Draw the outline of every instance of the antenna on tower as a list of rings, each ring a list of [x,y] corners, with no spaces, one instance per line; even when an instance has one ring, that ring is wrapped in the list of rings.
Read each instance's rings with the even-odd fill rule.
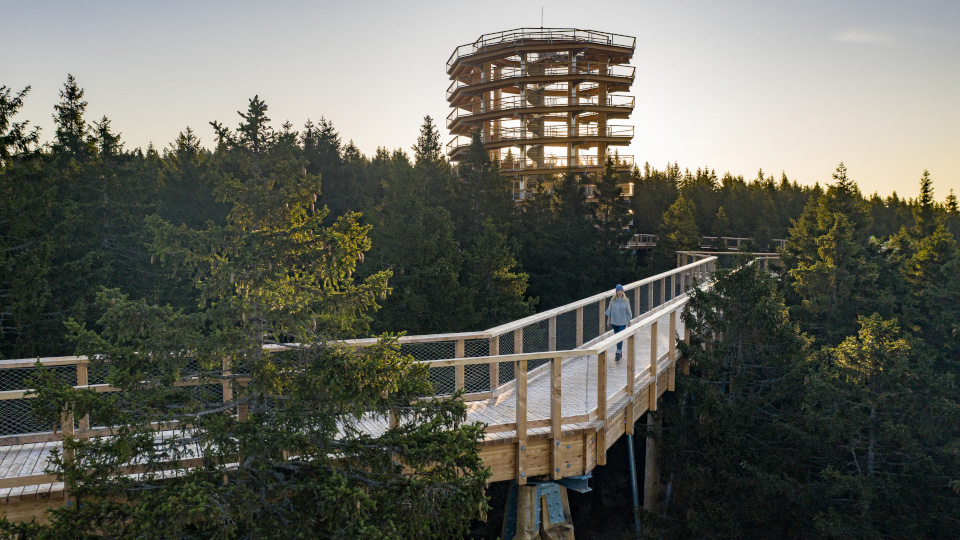
[[[543,27],[543,20],[544,8],[542,4],[541,9],[541,30]]]

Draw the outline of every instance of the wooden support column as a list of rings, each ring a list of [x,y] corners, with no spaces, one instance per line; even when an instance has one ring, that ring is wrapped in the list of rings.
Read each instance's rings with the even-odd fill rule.
[[[499,385],[499,362],[491,362],[489,365],[490,390],[495,393]],[[499,356],[499,346],[500,336],[494,336],[490,338],[489,345],[489,356]]]
[[[516,451],[516,475],[518,484],[523,485],[527,483],[526,473],[527,429],[527,360],[521,360],[515,363],[516,391],[516,401],[515,405],[516,413],[516,432],[517,436]]]
[[[684,357],[681,362],[682,366],[682,372],[685,376],[690,374],[690,362],[689,358]],[[685,326],[683,339],[685,344],[689,345],[690,341],[690,333],[689,328]]]
[[[88,373],[88,364],[84,363],[80,363],[76,365],[77,385],[80,386],[89,386]],[[88,412],[78,421],[78,427],[81,432],[88,431],[90,428],[90,417]]]
[[[525,485],[525,483],[520,483],[518,478],[517,504],[516,527],[516,534],[512,540],[534,540],[540,538],[539,529],[536,525],[537,491],[537,485]]]
[[[670,333],[668,349],[669,360],[668,377],[668,391],[675,391],[676,363],[676,309],[670,312],[669,321],[669,331]]]
[[[627,339],[626,387],[627,405],[625,411],[626,435],[633,435],[635,419],[634,416],[635,407],[634,403],[635,391],[635,335],[630,335]]]
[[[540,536],[541,540],[574,540],[574,530],[567,492],[567,488],[563,486],[558,486],[560,493],[564,517],[564,521],[554,522],[550,520],[550,510],[544,498],[541,502],[541,512],[540,521],[541,525]]]
[[[455,389],[460,390],[464,389],[465,383],[465,365],[459,365],[455,367]],[[455,358],[463,358],[465,355],[465,340],[460,339],[455,342]]]
[[[557,316],[551,316],[548,321],[548,350],[553,351],[557,350],[556,345]]]
[[[551,433],[551,478],[558,479],[563,477],[562,464],[562,451],[561,447],[562,437],[562,402],[561,398],[562,362],[563,358],[554,358],[550,360],[551,364],[551,403],[550,407]]]
[[[647,429],[648,435],[646,439],[646,453],[644,477],[644,510],[650,513],[657,513],[659,505],[659,491],[658,448],[656,438],[659,433],[660,424],[658,419],[655,419],[653,414],[647,412]]]
[[[658,353],[657,349],[658,343],[658,324],[655,320],[650,327],[651,332],[650,355],[650,373],[652,381],[649,387],[649,398],[648,411],[657,411],[657,401],[658,393],[657,384],[658,368],[657,363]]]
[[[606,465],[606,439],[607,419],[606,415],[607,405],[607,366],[606,351],[598,353],[597,392],[597,417],[603,424],[597,434],[597,465]]]
[[[579,347],[583,344],[583,307],[578,307],[576,311],[576,346]]]

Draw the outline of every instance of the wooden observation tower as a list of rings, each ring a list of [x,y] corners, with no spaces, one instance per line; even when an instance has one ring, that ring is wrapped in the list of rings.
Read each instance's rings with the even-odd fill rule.
[[[549,185],[557,175],[569,173],[586,174],[590,179],[602,172],[607,158],[612,158],[617,170],[628,171],[633,167],[633,156],[620,155],[615,147],[629,145],[633,137],[633,126],[610,121],[629,118],[634,106],[634,97],[626,94],[634,81],[635,69],[628,65],[635,50],[635,37],[596,31],[562,28],[521,28],[481,35],[475,42],[457,47],[447,62],[447,72],[452,81],[447,91],[447,99],[453,109],[447,118],[447,127],[455,137],[447,144],[447,154],[453,162],[465,158],[473,133],[479,130],[486,149],[500,164],[502,173],[512,181],[515,200],[522,200],[532,195],[538,183]],[[632,195],[632,185],[622,185],[625,197]]]

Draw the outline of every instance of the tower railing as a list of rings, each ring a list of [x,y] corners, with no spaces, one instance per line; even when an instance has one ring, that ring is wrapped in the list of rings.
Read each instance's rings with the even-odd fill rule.
[[[472,109],[476,104],[464,104],[454,108],[447,117],[447,128],[452,128],[455,123],[476,115],[494,112],[536,108],[590,107],[608,107],[631,110],[635,107],[635,97],[628,95],[609,95],[602,101],[596,96],[581,97],[571,103],[567,97],[544,97],[535,104],[531,104],[529,99],[525,100],[518,96],[512,96],[490,101],[482,104],[483,109],[478,112],[463,110],[468,107]]]
[[[519,28],[510,30],[481,35],[477,40],[472,43],[462,45],[457,47],[448,59],[447,66],[448,72],[458,59],[504,45],[522,45],[527,43],[558,42],[592,43],[597,45],[612,46],[634,49],[636,42],[635,37],[612,33],[570,28]]]

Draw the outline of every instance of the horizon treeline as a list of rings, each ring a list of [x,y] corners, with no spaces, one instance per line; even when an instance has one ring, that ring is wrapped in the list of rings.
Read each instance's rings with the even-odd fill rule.
[[[237,136],[259,141],[254,158],[238,150],[224,122],[212,121],[215,148],[205,149],[198,134],[188,127],[166,147],[127,150],[108,118],[87,119],[84,89],[69,75],[54,109],[55,134],[44,144],[37,129],[17,116],[29,91],[0,86],[0,272],[0,358],[46,356],[72,353],[63,322],[70,318],[92,326],[97,319],[95,296],[106,287],[153,303],[191,310],[201,301],[192,285],[200,277],[174,265],[163,265],[151,254],[157,242],[144,223],[152,215],[187,229],[203,229],[222,224],[231,210],[229,190],[235,189],[239,170],[250,165],[265,176],[296,173],[320,180],[315,206],[328,209],[328,223],[353,212],[368,231],[372,247],[356,270],[360,278],[389,270],[389,292],[354,334],[453,332],[486,328],[629,282],[673,266],[677,249],[700,249],[701,236],[752,237],[750,249],[768,249],[772,238],[786,238],[789,226],[824,190],[819,186],[802,186],[783,175],[777,180],[761,171],[751,180],[702,168],[692,172],[671,163],[661,171],[648,165],[620,174],[609,165],[599,179],[572,176],[553,179],[553,187],[521,205],[513,203],[511,188],[476,138],[460,167],[453,167],[443,154],[438,129],[427,116],[410,151],[381,149],[366,157],[324,118],[295,130],[291,123],[273,126],[265,103],[254,97],[240,114]],[[879,239],[912,225],[917,200],[875,195],[864,200]],[[658,233],[659,245],[651,255],[622,249],[635,233]],[[960,233],[956,197],[951,192],[944,203],[932,205],[954,234]],[[626,202],[617,186],[632,181],[635,195]],[[595,184],[595,198],[587,201],[585,184]]]

